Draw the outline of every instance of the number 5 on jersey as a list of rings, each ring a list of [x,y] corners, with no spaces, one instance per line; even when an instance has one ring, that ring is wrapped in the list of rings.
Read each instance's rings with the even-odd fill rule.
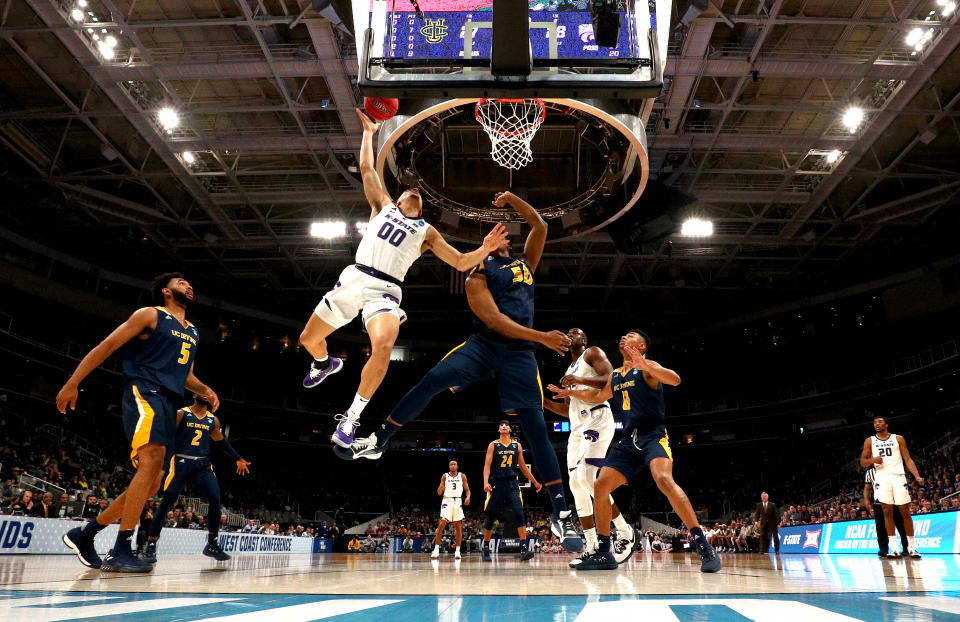
[[[532,274],[529,269],[524,263],[519,266],[511,266],[511,270],[514,275],[513,282],[522,282],[529,285],[533,283],[533,279]]]
[[[181,352],[180,357],[177,361],[177,363],[182,364],[186,364],[189,360],[191,344],[187,342],[183,342],[181,346]]]

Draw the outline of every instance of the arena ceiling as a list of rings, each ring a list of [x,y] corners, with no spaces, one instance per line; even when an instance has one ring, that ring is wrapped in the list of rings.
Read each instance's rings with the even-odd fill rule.
[[[253,291],[259,303],[298,317],[313,305],[352,256],[358,239],[351,225],[369,214],[355,166],[361,130],[353,111],[359,99],[354,41],[304,0],[0,0],[0,237],[22,236],[103,267],[141,278],[175,265],[234,301]],[[605,314],[630,311],[694,322],[721,310],[733,313],[807,297],[903,271],[955,254],[960,184],[960,30],[957,6],[944,0],[714,0],[713,4],[680,0],[674,8],[663,94],[655,101],[648,122],[651,177],[697,198],[682,214],[710,217],[716,233],[708,239],[682,237],[671,227],[634,254],[619,253],[606,231],[550,245],[538,281],[539,317],[568,317],[573,295]],[[449,271],[432,257],[421,261],[408,276],[408,296],[423,313],[466,312],[462,297],[415,295],[449,285]],[[325,219],[345,220],[351,236],[325,242],[309,236],[309,223]],[[167,131],[156,114],[165,105],[179,111],[180,124]],[[848,107],[861,107],[865,120],[852,132],[842,124]],[[911,31],[920,28],[919,42],[906,43]]]

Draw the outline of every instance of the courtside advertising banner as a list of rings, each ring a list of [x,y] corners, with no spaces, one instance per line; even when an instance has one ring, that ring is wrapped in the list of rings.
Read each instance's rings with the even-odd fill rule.
[[[84,522],[42,518],[0,516],[0,554],[75,554],[61,542],[63,535],[72,528],[82,526]],[[237,532],[219,534],[219,544],[228,554],[314,553],[314,538],[263,535]],[[158,555],[191,555],[200,553],[207,542],[207,530],[169,528],[163,530],[158,545]],[[116,540],[117,524],[109,526],[98,535],[96,541],[97,551],[103,556]],[[326,552],[333,548],[325,544],[319,552]]]
[[[780,553],[831,553],[876,554],[878,548],[875,521],[871,519],[831,523],[782,527],[780,531]],[[922,554],[960,554],[960,511],[913,515],[915,541],[918,552]]]

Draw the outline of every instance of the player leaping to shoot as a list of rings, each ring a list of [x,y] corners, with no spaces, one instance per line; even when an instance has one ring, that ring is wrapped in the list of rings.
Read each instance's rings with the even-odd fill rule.
[[[357,250],[356,262],[343,270],[334,288],[327,292],[310,317],[300,337],[300,342],[314,359],[302,385],[309,389],[342,369],[343,361],[328,355],[326,339],[333,332],[349,323],[360,313],[371,344],[371,355],[361,371],[361,380],[353,402],[345,413],[336,417],[339,422],[332,438],[334,443],[344,448],[350,447],[362,411],[384,378],[400,325],[406,318],[400,307],[402,295],[401,286],[407,270],[425,251],[430,250],[443,261],[458,270],[464,271],[478,264],[507,239],[506,228],[499,222],[486,237],[481,247],[469,253],[461,253],[446,242],[436,229],[422,219],[422,201],[417,188],[409,188],[394,202],[387,192],[374,166],[373,137],[380,125],[358,110],[363,126],[360,165],[365,195],[371,207],[370,221]]]
[[[533,461],[551,500],[551,531],[560,539],[566,551],[580,552],[584,543],[571,523],[558,460],[546,430],[542,407],[543,396],[535,353],[535,342],[562,354],[569,348],[570,339],[560,331],[540,331],[534,329],[534,276],[540,263],[547,235],[547,224],[530,204],[508,191],[496,194],[493,204],[497,207],[511,206],[530,227],[521,256],[511,257],[511,246],[508,240],[483,260],[466,280],[467,301],[474,315],[474,334],[450,352],[404,396],[378,430],[368,437],[358,438],[349,452],[334,450],[343,459],[379,459],[392,436],[405,424],[415,419],[435,396],[451,388],[461,388],[486,379],[497,378],[502,413],[517,416],[532,451]]]
[[[577,570],[617,569],[618,564],[611,550],[610,527],[612,509],[610,495],[614,489],[626,484],[645,467],[649,468],[654,481],[694,537],[694,545],[701,558],[701,572],[718,572],[721,567],[720,561],[705,537],[689,499],[673,479],[672,470],[673,463],[667,432],[664,425],[665,415],[663,385],[679,386],[680,378],[676,372],[645,358],[649,343],[647,334],[632,328],[621,338],[619,346],[623,361],[621,368],[615,370],[603,389],[561,389],[553,385],[547,387],[559,397],[572,397],[593,403],[609,400],[614,412],[623,416],[624,428],[621,437],[609,450],[594,486],[594,514],[599,543],[597,552],[585,559],[577,566]]]

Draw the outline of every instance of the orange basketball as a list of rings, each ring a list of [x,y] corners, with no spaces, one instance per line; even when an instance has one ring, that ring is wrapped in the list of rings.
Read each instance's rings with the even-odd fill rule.
[[[370,98],[364,97],[364,109],[369,116],[378,121],[384,121],[394,116],[397,112],[399,104],[398,99],[394,98]]]

